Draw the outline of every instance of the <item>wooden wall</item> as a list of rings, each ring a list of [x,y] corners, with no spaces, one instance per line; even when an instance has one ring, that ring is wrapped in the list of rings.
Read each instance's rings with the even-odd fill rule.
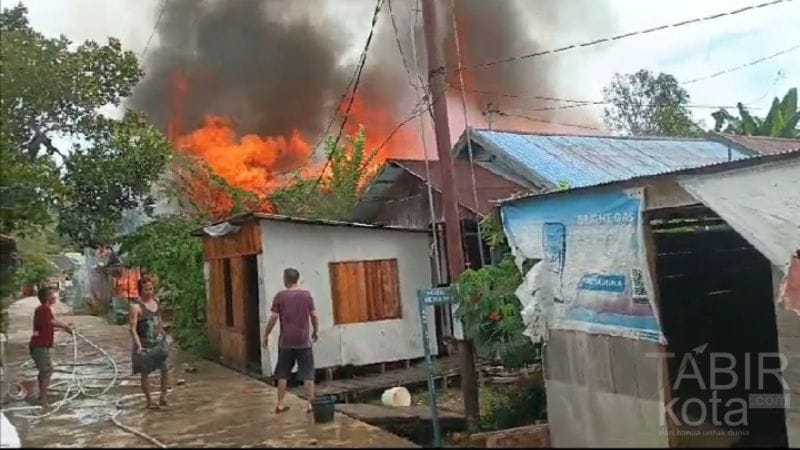
[[[207,329],[210,342],[222,361],[234,367],[245,370],[247,362],[247,315],[253,313],[249,298],[246,258],[261,253],[260,227],[256,220],[242,225],[240,231],[234,234],[217,238],[207,236],[203,238],[205,260],[209,261],[209,285],[210,293],[207,306]],[[232,302],[226,302],[226,280],[224,275],[226,259],[230,265],[230,277]],[[229,303],[233,308],[233,326],[226,324],[226,308]]]
[[[236,233],[220,237],[203,236],[204,256],[206,260],[239,256],[259,254],[262,252],[261,236],[259,222],[255,220],[240,225],[240,230]]]

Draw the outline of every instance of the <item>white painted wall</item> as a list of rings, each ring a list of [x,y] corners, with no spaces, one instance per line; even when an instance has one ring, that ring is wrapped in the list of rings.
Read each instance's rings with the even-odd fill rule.
[[[417,290],[431,287],[431,266],[429,260],[429,236],[424,233],[393,230],[321,225],[263,220],[261,224],[263,253],[259,262],[259,272],[261,280],[261,332],[263,336],[273,297],[283,288],[283,269],[290,266],[299,270],[302,287],[309,290],[314,298],[320,321],[319,339],[313,348],[316,368],[336,367],[349,364],[361,365],[410,359],[424,356],[417,298]],[[385,259],[398,259],[402,317],[398,319],[345,325],[334,325],[329,270],[328,263],[334,262]],[[270,336],[269,349],[262,349],[262,362],[265,374],[271,374],[276,364],[279,325]],[[432,353],[437,355],[438,349],[435,340],[435,324],[431,307],[428,322]]]

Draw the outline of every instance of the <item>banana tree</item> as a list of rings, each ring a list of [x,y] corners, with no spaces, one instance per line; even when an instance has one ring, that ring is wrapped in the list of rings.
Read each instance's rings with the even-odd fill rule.
[[[762,136],[793,138],[800,136],[798,125],[800,118],[800,112],[798,108],[798,97],[797,88],[791,88],[781,101],[775,97],[766,117],[762,119],[752,115],[742,103],[737,104],[739,117],[733,116],[724,108],[711,114],[715,122],[715,131],[741,135]]]

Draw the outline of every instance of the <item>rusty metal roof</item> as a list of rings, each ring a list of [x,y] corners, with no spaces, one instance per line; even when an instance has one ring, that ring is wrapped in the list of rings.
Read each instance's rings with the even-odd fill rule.
[[[475,143],[483,150],[508,160],[531,181],[541,180],[554,186],[565,185],[573,188],[601,184],[610,182],[739,159],[750,156],[751,152],[744,152],[732,146],[705,139],[586,136],[502,132],[474,129],[471,134]],[[464,152],[465,140],[461,139],[454,150],[457,155]]]
[[[475,164],[475,178],[478,197],[478,205],[475,204],[472,188],[472,181],[469,162],[456,160],[454,164],[456,186],[459,205],[475,213],[485,214],[491,211],[491,201],[506,198],[525,189],[521,186]],[[380,171],[367,188],[357,206],[354,216],[357,220],[370,220],[387,200],[391,188],[402,173],[408,173],[423,181],[428,179],[424,160],[398,159],[391,159],[386,161]],[[432,189],[441,194],[442,185],[439,161],[429,161],[431,174],[430,181]]]
[[[726,134],[711,134],[708,138],[724,144],[729,143],[737,146],[742,150],[749,150],[761,155],[768,155],[797,150],[800,150],[800,139],[794,139],[756,136],[745,136]]]
[[[525,189],[515,183],[500,176],[478,165],[474,165],[475,183],[478,199],[478,205],[475,204],[472,186],[472,177],[470,171],[470,165],[467,161],[455,160],[454,165],[456,187],[459,204],[470,210],[484,215],[490,211],[490,201],[507,197]],[[427,179],[424,161],[392,159],[387,162],[404,168],[410,173],[423,181]],[[442,186],[440,166],[438,161],[430,161],[430,182],[433,189],[441,193]]]

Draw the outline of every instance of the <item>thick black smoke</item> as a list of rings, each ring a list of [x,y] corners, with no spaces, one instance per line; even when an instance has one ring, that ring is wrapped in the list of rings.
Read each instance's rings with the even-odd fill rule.
[[[173,110],[172,78],[179,73],[189,80],[191,86],[184,103],[183,122],[186,132],[196,128],[207,113],[232,118],[240,132],[287,136],[295,129],[314,137],[323,130],[352,73],[355,57],[361,50],[375,3],[371,0],[335,0],[307,2],[292,0],[225,0],[221,1],[171,0],[167,5],[145,62],[146,78],[137,86],[131,105],[146,112],[162,129],[167,130]],[[580,38],[606,34],[610,26],[607,10],[601,3],[593,0],[552,1],[514,0],[456,0],[464,63],[471,65],[541,49],[530,35],[538,31],[563,35],[558,44]],[[398,53],[394,30],[384,5],[359,91],[369,106],[395,111],[400,121],[417,101]],[[521,63],[505,64],[465,73],[468,89],[551,96],[560,75],[557,57],[546,57]],[[401,42],[409,63],[413,68],[408,24],[418,6],[414,0],[394,0],[392,4]],[[472,95],[472,102],[523,105],[522,101]],[[421,70],[425,73],[425,53],[420,16],[416,36]],[[442,0],[439,4],[440,13],[447,14],[441,22],[450,28],[450,0]],[[524,106],[530,108],[550,105],[525,99]],[[448,65],[455,67],[454,52],[450,48]],[[559,28],[560,23],[569,23],[569,35]],[[308,12],[297,13],[303,6]],[[457,87],[455,78],[449,80]]]

